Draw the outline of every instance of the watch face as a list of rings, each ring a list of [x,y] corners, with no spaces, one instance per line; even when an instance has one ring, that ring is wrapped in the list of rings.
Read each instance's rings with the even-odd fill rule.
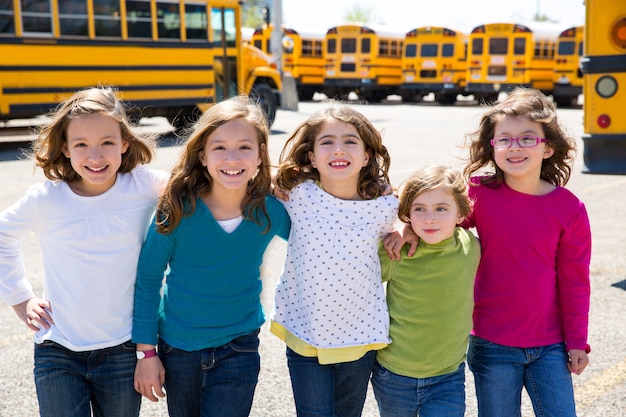
[[[144,359],[145,357],[145,353],[142,351],[136,351],[136,355],[137,359]]]

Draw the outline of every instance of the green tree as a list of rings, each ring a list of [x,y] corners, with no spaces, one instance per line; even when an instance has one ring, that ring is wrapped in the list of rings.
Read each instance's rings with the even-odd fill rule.
[[[265,23],[263,13],[263,8],[268,6],[268,0],[247,0],[243,3],[242,12],[242,26],[247,27],[256,28],[261,26]]]
[[[553,19],[548,16],[544,14],[535,14],[534,18],[532,19],[535,21],[541,22],[558,23],[558,20]]]
[[[345,12],[343,19],[347,22],[354,22],[369,23],[371,22],[372,10],[368,8],[363,7],[357,4],[352,6],[352,8]]]

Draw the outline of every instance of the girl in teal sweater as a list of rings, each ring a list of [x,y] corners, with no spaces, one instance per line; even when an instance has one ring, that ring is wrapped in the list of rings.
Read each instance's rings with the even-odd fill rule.
[[[281,203],[268,194],[271,182],[269,157],[267,148],[268,126],[261,109],[243,96],[214,105],[203,114],[189,139],[160,200],[140,256],[136,286],[133,331],[133,341],[137,343],[138,359],[135,375],[135,388],[153,402],[165,395],[162,388],[166,388],[169,415],[173,417],[225,416],[246,417],[250,411],[260,366],[258,332],[265,319],[260,299],[261,289],[260,268],[265,250],[274,236],[289,237],[290,220]]]

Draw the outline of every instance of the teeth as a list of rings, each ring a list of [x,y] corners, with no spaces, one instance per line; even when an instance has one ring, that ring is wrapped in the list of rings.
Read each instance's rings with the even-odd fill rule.
[[[99,172],[105,169],[106,167],[106,166],[104,167],[97,168],[89,167],[88,168],[88,169],[95,172]]]
[[[347,166],[348,164],[348,162],[344,161],[337,161],[335,162],[331,162],[330,166]]]
[[[228,175],[237,175],[241,173],[243,171],[241,170],[224,170],[223,172]]]

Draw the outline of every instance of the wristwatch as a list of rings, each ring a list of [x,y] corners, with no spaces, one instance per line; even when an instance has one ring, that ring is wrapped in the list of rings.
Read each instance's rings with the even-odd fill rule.
[[[136,355],[137,359],[141,359],[154,357],[157,356],[157,352],[156,349],[150,349],[152,350],[142,351],[136,351]]]

